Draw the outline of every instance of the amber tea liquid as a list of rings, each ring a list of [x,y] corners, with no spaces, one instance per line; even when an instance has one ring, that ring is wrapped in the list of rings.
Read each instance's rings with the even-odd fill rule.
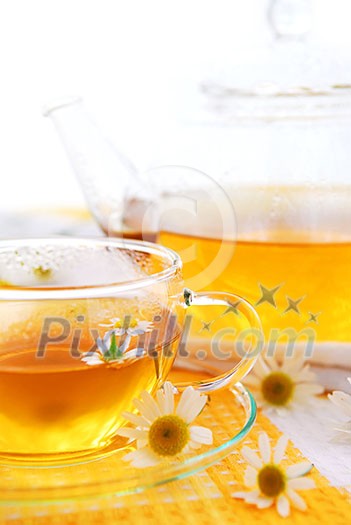
[[[267,341],[274,329],[281,330],[289,328],[299,331],[307,329],[315,334],[315,340],[321,343],[334,342],[349,343],[351,339],[351,211],[349,204],[351,197],[351,187],[312,188],[294,187],[244,187],[227,189],[236,211],[238,230],[230,241],[220,238],[206,238],[206,234],[193,236],[168,228],[161,232],[158,241],[181,254],[195,253],[188,262],[184,257],[184,279],[193,289],[226,290],[243,296],[255,306],[260,317]],[[205,234],[207,218],[205,214],[201,219]],[[212,264],[220,252],[219,258]]]
[[[38,460],[51,460],[53,454],[65,456],[87,454],[106,446],[113,440],[116,430],[126,422],[121,415],[124,410],[133,410],[132,400],[139,395],[142,390],[153,392],[167,375],[173,361],[179,336],[179,330],[171,340],[164,341],[154,349],[157,353],[157,365],[154,359],[147,355],[128,360],[119,364],[115,363],[90,366],[77,357],[72,357],[70,347],[49,345],[43,358],[38,358],[36,348],[22,350],[20,344],[17,352],[2,353],[0,357],[0,455],[8,457]],[[135,336],[130,345],[130,350],[137,345]],[[167,344],[167,354],[162,353]]]
[[[300,330],[309,326],[315,330],[319,341],[349,341],[351,336],[351,299],[349,295],[351,288],[351,243],[297,244],[237,241],[233,254],[226,269],[218,276],[214,270],[210,285],[204,287],[232,291],[244,297],[256,306],[267,338],[272,328],[282,329],[290,327]],[[191,237],[163,232],[161,236],[161,243],[180,252],[195,243],[197,250],[197,260],[183,266],[185,280],[192,278],[196,283],[196,275],[207,268],[220,247],[222,241]],[[279,287],[273,295],[275,306],[270,302],[262,300],[261,284],[269,290]],[[296,302],[301,299],[295,308],[289,304],[289,298]],[[197,289],[201,289],[201,277]]]

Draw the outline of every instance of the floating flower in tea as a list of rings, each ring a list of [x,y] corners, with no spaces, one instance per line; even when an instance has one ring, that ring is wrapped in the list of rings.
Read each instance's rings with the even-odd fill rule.
[[[153,329],[153,323],[146,321],[141,321],[135,318],[126,316],[123,322],[120,318],[112,318],[110,323],[106,324],[99,325],[111,329],[117,336],[121,336],[126,334],[131,336],[140,335],[149,331]]]
[[[118,318],[111,319],[111,324],[100,326],[110,327],[114,328],[106,333],[103,338],[96,338],[97,349],[93,352],[84,353],[81,357],[82,361],[90,365],[100,365],[104,363],[119,363],[127,359],[135,357],[141,357],[145,352],[143,348],[137,348],[127,351],[131,343],[132,337],[141,335],[151,330],[153,325],[147,321],[139,321],[133,318],[124,323]],[[120,337],[125,336],[123,342],[118,346],[116,336]]]

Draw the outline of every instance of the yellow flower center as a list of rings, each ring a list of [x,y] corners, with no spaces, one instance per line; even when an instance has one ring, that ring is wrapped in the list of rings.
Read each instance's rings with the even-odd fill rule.
[[[138,321],[134,318],[133,318],[127,323],[126,327],[125,324],[120,320],[116,321],[113,326],[115,329],[126,328],[134,328],[138,325]]]
[[[273,405],[279,406],[283,406],[287,404],[292,397],[295,386],[293,381],[289,375],[283,372],[277,371],[271,373],[264,378],[262,382],[261,389],[264,399]]]
[[[52,275],[52,269],[48,268],[44,268],[44,267],[40,265],[32,269],[35,276],[39,279],[45,280],[50,278]]]
[[[173,456],[181,452],[188,442],[190,438],[190,434],[187,423],[177,415],[165,415],[157,418],[152,424],[149,431],[148,438],[150,447],[153,451],[162,456]]]
[[[266,465],[259,471],[258,476],[258,485],[260,490],[265,496],[270,497],[275,497],[282,493],[285,489],[286,485],[286,480],[284,472],[276,465],[270,464],[272,465]]]

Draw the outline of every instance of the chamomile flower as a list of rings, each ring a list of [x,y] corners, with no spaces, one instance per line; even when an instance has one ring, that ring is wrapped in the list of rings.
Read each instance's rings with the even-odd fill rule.
[[[308,403],[314,395],[320,394],[324,392],[324,388],[316,382],[316,377],[314,373],[310,371],[309,365],[305,363],[304,356],[300,354],[296,354],[292,357],[284,357],[282,362],[279,364],[275,357],[260,356],[257,361],[251,373],[246,377],[244,382],[252,388],[258,406],[266,409],[275,411],[280,415],[285,415],[291,408]]]
[[[351,395],[341,391],[333,391],[333,393],[328,395],[331,402],[339,408],[342,415],[345,416],[345,421],[335,428],[339,433],[339,437],[342,438],[351,439]],[[351,385],[351,376],[347,380]]]
[[[310,471],[313,465],[308,462],[302,462],[285,468],[280,464],[284,456],[288,440],[283,434],[279,439],[273,452],[272,450],[268,436],[265,432],[261,432],[258,442],[259,448],[259,455],[247,446],[242,448],[242,455],[249,465],[246,469],[244,476],[244,485],[252,490],[245,492],[238,492],[233,495],[236,498],[243,499],[247,503],[255,505],[260,509],[268,508],[275,504],[277,512],[283,517],[287,517],[290,513],[290,505],[302,511],[306,510],[307,506],[304,500],[296,491],[314,488],[315,484],[312,479],[303,477]]]
[[[143,334],[152,330],[153,324],[147,321],[139,321],[135,318],[127,319],[123,324],[120,318],[112,318],[110,324],[101,324],[100,326],[112,328],[102,338],[98,337],[96,341],[97,347],[95,351],[82,354],[81,360],[90,365],[99,365],[107,362],[111,364],[135,357],[140,357],[145,354],[144,348],[138,348],[127,352],[133,337]],[[116,336],[120,337],[124,336],[123,342],[117,347]]]
[[[141,357],[145,352],[141,347],[130,351],[126,351],[130,344],[130,338],[126,338],[120,346],[117,346],[115,331],[108,331],[103,338],[97,338],[96,343],[98,349],[93,352],[89,352],[81,354],[81,360],[87,364],[92,366],[107,363],[112,364],[119,363],[133,357]]]
[[[120,336],[127,335],[132,336],[141,335],[152,330],[154,324],[145,320],[141,321],[135,318],[129,317],[125,317],[124,321],[120,318],[112,318],[110,323],[106,324],[99,325],[108,328],[116,334],[116,336]]]
[[[204,445],[210,445],[213,441],[212,431],[206,427],[190,425],[203,409],[207,401],[207,395],[202,395],[191,386],[187,387],[182,394],[177,406],[175,406],[173,387],[170,382],[166,382],[161,389],[157,391],[155,400],[146,390],[142,392],[140,398],[133,401],[140,415],[126,412],[122,415],[135,426],[122,428],[117,432],[119,436],[127,437],[131,441],[136,441],[136,449],[126,455],[123,459],[130,462],[135,467],[142,468],[155,465],[166,458],[174,457],[181,453],[187,453]]]

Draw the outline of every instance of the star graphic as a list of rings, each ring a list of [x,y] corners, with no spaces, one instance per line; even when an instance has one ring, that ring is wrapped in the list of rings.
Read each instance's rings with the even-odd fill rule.
[[[240,300],[235,303],[228,302],[230,306],[229,306],[222,315],[221,317],[224,317],[222,316],[226,315],[231,312],[235,314],[235,315],[239,315],[238,307],[241,303],[241,300]]]
[[[211,330],[211,325],[212,325],[214,321],[207,322],[203,321],[201,321],[202,325],[203,325],[200,331],[200,332],[205,331],[210,332]]]
[[[308,312],[309,316],[310,316],[307,322],[307,323],[312,322],[316,323],[317,325],[318,323],[318,319],[317,319],[321,313],[322,312],[320,312],[313,314],[312,312]]]
[[[288,313],[289,311],[293,311],[299,315],[301,315],[301,313],[298,307],[298,306],[302,301],[305,297],[306,296],[303,296],[295,300],[294,300],[288,296],[286,296],[288,302],[288,306],[287,307],[283,313],[284,314]]]
[[[271,289],[269,289],[264,286],[260,283],[259,284],[261,291],[261,295],[260,299],[256,302],[256,306],[258,306],[266,302],[273,306],[274,308],[278,308],[277,307],[274,296],[279,289],[280,289],[282,285],[281,284]]]

